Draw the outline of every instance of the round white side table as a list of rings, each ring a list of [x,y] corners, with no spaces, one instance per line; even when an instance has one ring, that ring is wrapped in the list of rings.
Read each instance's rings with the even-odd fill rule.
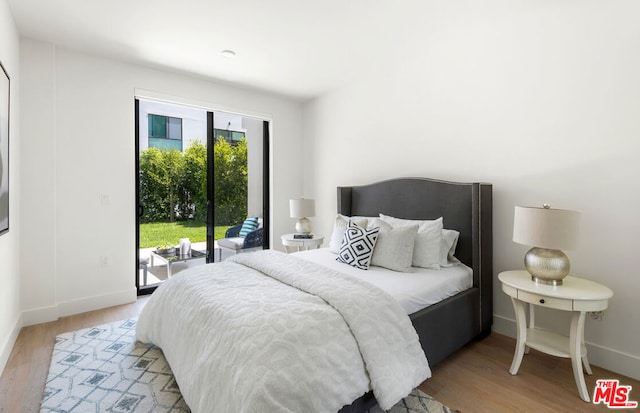
[[[313,236],[313,238],[307,239],[298,239],[294,238],[294,234],[286,234],[281,237],[283,246],[284,246],[287,253],[294,251],[308,250],[314,248],[320,248],[323,242],[324,238],[323,236]]]
[[[613,296],[613,292],[607,287],[592,281],[572,276],[564,277],[562,285],[556,286],[542,284],[532,281],[531,276],[527,271],[507,271],[499,273],[499,279],[502,284],[502,290],[511,297],[515,312],[517,325],[517,339],[515,352],[512,364],[509,371],[512,375],[516,375],[525,353],[531,348],[554,356],[567,358],[571,359],[574,376],[580,397],[586,402],[590,402],[589,392],[586,387],[582,366],[588,374],[592,374],[587,357],[587,351],[584,342],[584,325],[586,313],[591,312],[604,311],[608,306],[608,300]],[[569,337],[564,336],[535,327],[534,306],[544,307],[573,312]],[[529,307],[529,323],[528,327],[525,311]]]

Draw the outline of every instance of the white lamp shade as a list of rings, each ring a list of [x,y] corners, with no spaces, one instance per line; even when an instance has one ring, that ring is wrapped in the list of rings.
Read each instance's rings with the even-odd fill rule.
[[[579,228],[579,221],[580,215],[577,211],[547,208],[527,207],[515,206],[514,217],[513,241],[517,243],[534,247],[558,250],[566,250],[574,248],[577,244]]]
[[[315,216],[315,200],[309,199],[299,198],[301,199],[294,199],[290,200],[290,217],[295,218],[311,217]]]

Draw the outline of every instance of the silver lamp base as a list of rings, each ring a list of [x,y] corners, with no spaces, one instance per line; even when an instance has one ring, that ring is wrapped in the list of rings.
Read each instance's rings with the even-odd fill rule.
[[[296,223],[296,232],[299,233],[308,234],[312,232],[312,228],[311,221],[307,218],[300,218]]]
[[[570,263],[568,258],[562,251],[558,250],[533,247],[526,254],[524,260],[526,270],[531,274],[533,281],[544,284],[553,285],[562,285],[562,279],[568,275],[570,270]]]

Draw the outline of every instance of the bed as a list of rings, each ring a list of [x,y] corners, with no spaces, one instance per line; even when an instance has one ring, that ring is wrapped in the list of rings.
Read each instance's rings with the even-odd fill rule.
[[[338,213],[348,216],[376,216],[383,214],[402,219],[431,220],[442,217],[446,227],[459,232],[455,255],[471,273],[471,287],[407,316],[407,311],[387,293],[370,284],[303,257],[268,251],[236,255],[228,262],[209,265],[184,272],[165,283],[152,296],[139,317],[137,335],[139,340],[156,344],[162,348],[185,398],[194,411],[250,411],[254,410],[359,412],[378,404],[387,409],[431,374],[430,368],[467,343],[490,333],[492,318],[491,185],[478,183],[453,183],[420,178],[403,178],[369,185],[337,188]]]
[[[442,217],[446,227],[460,232],[455,257],[473,270],[473,287],[410,315],[410,319],[420,338],[421,345],[432,367],[469,342],[486,337],[491,331],[493,309],[492,280],[493,276],[492,249],[492,185],[485,183],[461,183],[421,178],[400,178],[361,186],[341,187],[337,189],[337,212],[347,216],[376,216],[380,213],[401,218],[418,220]],[[363,411],[374,403],[373,394],[368,394],[346,407],[340,412],[354,412]]]

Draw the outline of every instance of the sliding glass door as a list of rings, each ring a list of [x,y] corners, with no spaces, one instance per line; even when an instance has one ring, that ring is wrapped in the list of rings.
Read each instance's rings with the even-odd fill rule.
[[[152,291],[160,283],[186,268],[223,260],[233,252],[218,247],[217,240],[226,237],[228,229],[243,222],[248,216],[259,216],[264,231],[268,231],[268,123],[254,118],[143,99],[136,99],[136,200],[137,204],[136,247],[136,284],[139,294]],[[268,240],[262,246],[268,248]]]

